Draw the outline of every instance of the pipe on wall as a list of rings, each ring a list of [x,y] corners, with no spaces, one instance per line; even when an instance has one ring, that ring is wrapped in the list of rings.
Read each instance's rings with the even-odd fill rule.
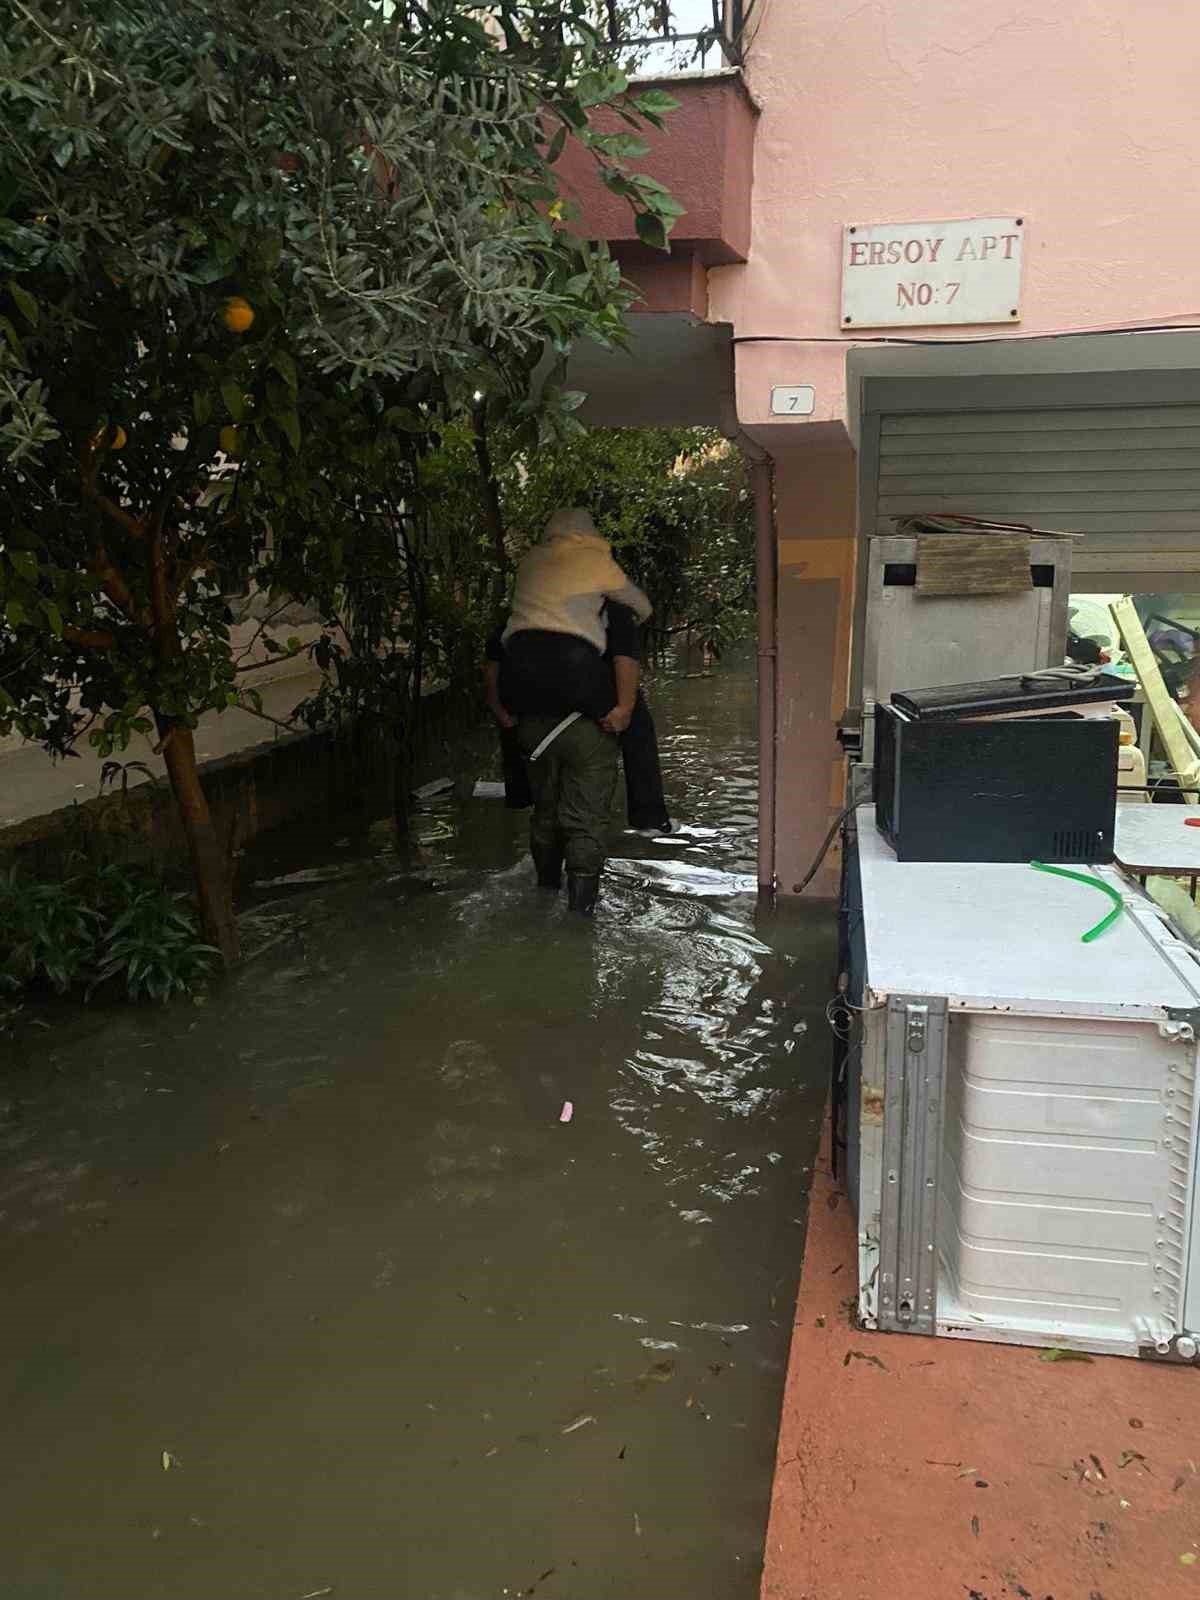
[[[776,886],[776,824],[777,578],[773,464],[770,456],[755,446],[750,454],[750,472],[754,495],[756,528],[758,750],[758,885],[761,894],[774,894]]]

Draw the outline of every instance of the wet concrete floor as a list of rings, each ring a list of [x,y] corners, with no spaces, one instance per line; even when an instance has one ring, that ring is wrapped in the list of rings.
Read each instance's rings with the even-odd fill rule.
[[[255,958],[199,1005],[57,1013],[10,1048],[0,1071],[0,1391],[3,1405],[0,1594],[6,1600],[463,1600],[537,1595],[538,1600],[751,1600],[758,1592],[784,1372],[829,1055],[823,1014],[835,962],[829,909],[756,915],[753,681],[748,664],[706,678],[661,680],[654,690],[670,798],[685,831],[668,841],[617,833],[601,910],[591,926],[531,887],[521,817],[486,799],[436,802],[418,827],[427,842],[407,861],[384,849],[310,840],[305,860],[262,860],[245,931]]]

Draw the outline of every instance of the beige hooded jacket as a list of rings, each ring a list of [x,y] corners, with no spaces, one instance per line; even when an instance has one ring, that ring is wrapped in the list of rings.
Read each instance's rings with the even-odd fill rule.
[[[505,640],[520,631],[539,630],[567,633],[585,639],[603,653],[606,646],[606,625],[601,611],[607,599],[629,606],[643,623],[653,610],[644,592],[630,581],[612,556],[610,543],[597,533],[590,514],[579,508],[557,511],[550,519],[541,542],[527,553],[519,565],[510,617],[503,636]]]

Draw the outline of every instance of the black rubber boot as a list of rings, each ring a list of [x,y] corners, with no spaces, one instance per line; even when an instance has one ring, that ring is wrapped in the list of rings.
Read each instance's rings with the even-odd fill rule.
[[[569,909],[584,916],[593,916],[597,901],[600,881],[599,874],[582,874],[568,872],[567,879]]]
[[[563,857],[561,849],[543,848],[531,851],[537,875],[537,887],[558,892],[562,885]]]

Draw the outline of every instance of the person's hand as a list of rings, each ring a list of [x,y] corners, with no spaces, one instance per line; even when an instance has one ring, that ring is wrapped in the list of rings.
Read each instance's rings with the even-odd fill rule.
[[[631,721],[633,710],[632,706],[622,706],[618,704],[600,721],[601,728],[613,735],[619,735],[625,732]]]
[[[496,703],[491,706],[492,713],[500,728],[506,731],[514,729],[517,725],[517,721],[502,704]]]

